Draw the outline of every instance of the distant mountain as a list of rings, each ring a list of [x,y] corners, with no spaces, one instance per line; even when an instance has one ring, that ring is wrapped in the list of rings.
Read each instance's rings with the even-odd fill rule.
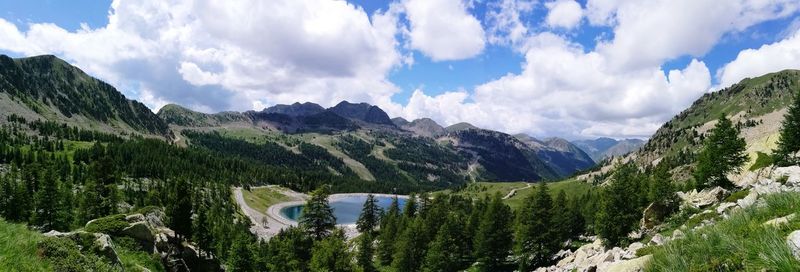
[[[389,117],[383,110],[376,106],[365,103],[354,104],[346,101],[343,101],[328,110],[340,116],[347,118],[365,122],[367,123],[391,126],[395,126],[391,119]]]
[[[417,135],[434,138],[441,136],[446,134],[447,132],[444,128],[431,119],[427,118],[420,118],[422,119],[417,119],[409,123],[399,126],[404,130],[410,131]]]
[[[594,161],[598,162],[613,156],[621,156],[636,150],[643,145],[644,145],[645,141],[637,139],[631,139],[617,140],[604,137],[594,139],[592,140],[579,140],[571,142],[588,154]]]
[[[513,136],[526,144],[536,152],[537,156],[543,160],[560,176],[568,176],[576,172],[584,170],[594,166],[595,163],[592,158],[579,148],[565,139],[559,138],[549,138],[542,141],[526,134],[518,134]]]
[[[409,121],[401,117],[394,117],[396,118],[392,118],[391,120],[397,127],[401,127],[410,123]]]
[[[112,86],[86,74],[81,70],[54,56],[50,55],[13,59],[5,55],[0,55],[0,115],[3,121],[12,113],[32,121],[37,119],[55,121],[83,128],[117,133],[153,135],[171,137],[167,124],[142,103],[128,99]]]
[[[261,112],[268,113],[272,113],[283,114],[291,116],[306,116],[320,113],[326,110],[318,104],[307,102],[301,104],[297,102],[290,105],[278,104],[274,106],[265,109]]]
[[[455,132],[465,130],[474,129],[478,129],[480,128],[476,127],[469,123],[463,122],[459,123],[457,123],[447,127],[444,129],[448,132]]]

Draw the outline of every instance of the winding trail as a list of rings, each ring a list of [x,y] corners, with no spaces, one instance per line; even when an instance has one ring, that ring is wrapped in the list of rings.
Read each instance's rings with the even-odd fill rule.
[[[532,183],[526,183],[526,185],[525,187],[512,189],[507,195],[502,198],[503,200],[508,199],[514,196],[518,190],[522,190],[527,189],[532,187]]]
[[[238,205],[246,216],[248,216],[253,224],[250,228],[251,232],[257,235],[261,239],[267,240],[275,235],[283,229],[296,224],[296,222],[285,221],[282,217],[276,218],[268,213],[266,215],[252,208],[245,202],[241,187],[234,187],[234,197]],[[302,194],[299,194],[292,197],[301,197]],[[298,202],[303,203],[303,201],[299,201]]]

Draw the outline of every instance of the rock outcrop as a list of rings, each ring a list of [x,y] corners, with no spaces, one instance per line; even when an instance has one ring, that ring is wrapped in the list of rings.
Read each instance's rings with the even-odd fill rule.
[[[687,192],[679,192],[677,193],[679,197],[682,201],[682,205],[700,209],[708,207],[718,203],[728,195],[728,191],[718,186],[711,188],[704,189],[701,191],[694,190]]]

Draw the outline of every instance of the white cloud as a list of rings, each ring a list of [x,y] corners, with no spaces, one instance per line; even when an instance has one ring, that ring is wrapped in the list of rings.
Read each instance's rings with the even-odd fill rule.
[[[409,34],[412,48],[420,51],[435,61],[456,60],[471,58],[479,54],[483,51],[486,39],[485,34],[480,22],[468,12],[465,4],[460,0],[406,0],[403,2],[407,18],[411,25]]]
[[[24,33],[7,21],[0,19],[1,49],[28,55],[57,54],[92,74],[119,86],[138,86],[127,93],[139,92],[139,97],[155,110],[168,101],[206,110],[248,109],[254,100],[270,104],[308,100],[331,105],[342,99],[377,102],[399,90],[384,77],[390,70],[410,60],[399,51],[396,36],[400,34],[397,7],[368,16],[362,9],[342,1],[285,0],[277,1],[244,0],[219,2],[209,1],[152,1],[113,1],[108,26],[95,29],[83,29],[71,32],[52,24],[32,23]]]
[[[699,57],[708,52],[720,39],[724,34],[743,31],[749,27],[758,23],[791,15],[800,10],[800,2],[792,0],[758,1],[734,0],[727,1],[705,0],[676,0],[630,1],[590,0],[587,4],[587,12],[590,23],[598,25],[614,26],[614,40],[598,44],[598,51],[611,58],[616,69],[636,69],[660,64],[667,60],[687,55]]]
[[[416,118],[415,114],[427,115],[446,124],[462,121],[467,121],[480,126],[513,133],[524,132],[540,135],[560,135],[569,137],[592,136],[604,136],[647,137],[663,122],[687,106],[710,87],[710,74],[704,63],[694,60],[682,70],[663,71],[657,66],[620,73],[609,66],[609,59],[597,52],[584,52],[583,48],[551,33],[541,33],[530,38],[525,57],[525,65],[521,74],[511,74],[479,86],[471,95],[461,92],[447,93],[432,97],[416,91],[403,111],[410,118]]]
[[[741,51],[734,60],[727,64],[718,71],[718,75],[720,82],[720,87],[727,87],[738,82],[744,78],[757,76],[786,69],[800,69],[800,29],[791,36],[783,40],[770,44],[764,45],[757,49],[749,49]]]
[[[493,44],[504,45],[515,45],[524,40],[528,33],[528,28],[520,18],[522,14],[532,11],[534,6],[533,2],[522,0],[505,0],[497,2],[492,2],[488,4],[488,10],[486,14],[486,23],[488,27],[488,41]]]
[[[583,11],[579,3],[573,0],[558,0],[546,3],[545,5],[549,10],[547,15],[545,21],[549,26],[570,29],[577,27],[580,23],[583,16]]]

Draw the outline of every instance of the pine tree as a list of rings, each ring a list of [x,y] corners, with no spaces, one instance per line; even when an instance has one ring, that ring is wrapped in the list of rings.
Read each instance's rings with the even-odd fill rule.
[[[359,266],[363,272],[373,272],[377,271],[374,264],[373,259],[374,253],[373,242],[374,240],[372,234],[368,232],[363,234],[359,237],[358,248],[357,262]]]
[[[465,244],[466,238],[463,234],[461,227],[463,224],[455,215],[449,215],[438,231],[426,254],[421,271],[432,272],[437,272],[442,271],[447,272],[454,271],[458,271],[462,269],[462,252],[466,251]]]
[[[614,173],[609,185],[604,188],[601,194],[599,209],[595,219],[595,224],[596,232],[603,240],[604,244],[608,247],[616,246],[620,244],[634,228],[638,221],[639,215],[639,207],[631,204],[637,202],[639,192],[636,192],[635,184],[636,180],[640,178],[636,166],[632,163],[621,165]]]
[[[698,156],[697,167],[694,174],[697,184],[702,187],[719,186],[726,188],[730,188],[734,185],[727,179],[726,174],[737,171],[747,160],[747,154],[745,153],[746,143],[744,139],[739,136],[739,131],[733,125],[731,121],[722,115],[704,144],[703,148]]]
[[[251,245],[251,240],[244,234],[240,234],[233,242],[228,255],[227,268],[230,271],[242,272],[257,271],[254,266],[255,262]]]
[[[169,225],[175,232],[183,237],[192,237],[192,197],[191,184],[184,178],[178,178],[173,184],[170,196],[171,201],[167,204],[167,214],[169,217]]]
[[[427,244],[427,242],[422,234],[424,231],[424,224],[421,217],[417,217],[409,222],[409,224],[397,240],[396,245],[395,252],[391,266],[396,271],[419,271],[425,256],[425,251]]]
[[[303,213],[300,219],[300,227],[304,228],[314,240],[320,240],[330,235],[334,228],[337,220],[333,214],[333,210],[330,206],[328,200],[329,193],[328,193],[326,188],[322,187],[312,192],[311,197],[304,208]]]
[[[197,206],[196,212],[196,216],[193,221],[193,228],[192,226],[193,233],[192,240],[197,244],[201,251],[206,251],[212,248],[211,247],[212,239],[209,227],[210,223],[210,219],[208,217],[208,209],[205,204],[201,202]]]
[[[406,218],[411,218],[415,216],[416,216],[417,211],[418,207],[417,202],[417,198],[415,194],[411,194],[407,200],[404,207],[403,212],[403,216]]]
[[[497,194],[490,201],[481,219],[480,224],[475,237],[474,247],[477,261],[481,263],[479,267],[481,271],[496,271],[501,270],[505,265],[506,259],[512,246],[512,238],[511,221],[513,217],[510,208],[502,202],[501,196]]]
[[[334,233],[315,243],[311,253],[310,270],[312,271],[327,272],[346,272],[355,271],[355,268],[352,263],[352,254],[348,251],[348,247],[345,242],[344,233],[340,230],[334,231]]]
[[[568,206],[566,194],[564,190],[560,190],[559,193],[553,202],[553,205],[551,210],[552,220],[552,224],[551,228],[554,232],[554,236],[557,240],[556,247],[571,238],[572,228],[571,230],[573,217]]]
[[[359,232],[364,233],[374,234],[375,229],[379,223],[379,217],[381,212],[380,208],[377,204],[377,201],[373,195],[369,194],[365,202],[360,215],[357,221],[357,228]]]
[[[392,261],[392,256],[394,253],[395,248],[394,247],[397,234],[399,217],[400,217],[399,205],[399,201],[397,197],[394,197],[386,213],[381,218],[381,224],[379,236],[377,238],[378,242],[378,246],[376,250],[379,262],[382,265],[390,265]]]
[[[35,209],[31,220],[33,224],[41,227],[45,231],[56,229],[58,221],[58,209],[60,205],[59,182],[52,168],[48,167],[45,171],[40,183],[34,199],[35,203],[34,205]]]
[[[534,267],[546,265],[550,258],[555,252],[561,239],[557,234],[555,228],[559,227],[554,225],[552,212],[553,208],[552,201],[546,185],[543,183],[537,186],[537,192],[528,198],[519,216],[517,224],[516,247],[517,254],[521,256],[520,265],[520,271],[527,271]]]
[[[798,163],[796,155],[800,149],[800,91],[794,94],[793,103],[789,106],[784,118],[780,132],[780,136],[777,147],[773,152],[777,164],[782,165],[789,165]]]
[[[68,231],[73,223],[75,219],[74,212],[74,199],[73,184],[71,180],[68,179],[61,183],[61,188],[59,188],[59,204],[57,208],[57,221],[55,229],[61,231]]]

